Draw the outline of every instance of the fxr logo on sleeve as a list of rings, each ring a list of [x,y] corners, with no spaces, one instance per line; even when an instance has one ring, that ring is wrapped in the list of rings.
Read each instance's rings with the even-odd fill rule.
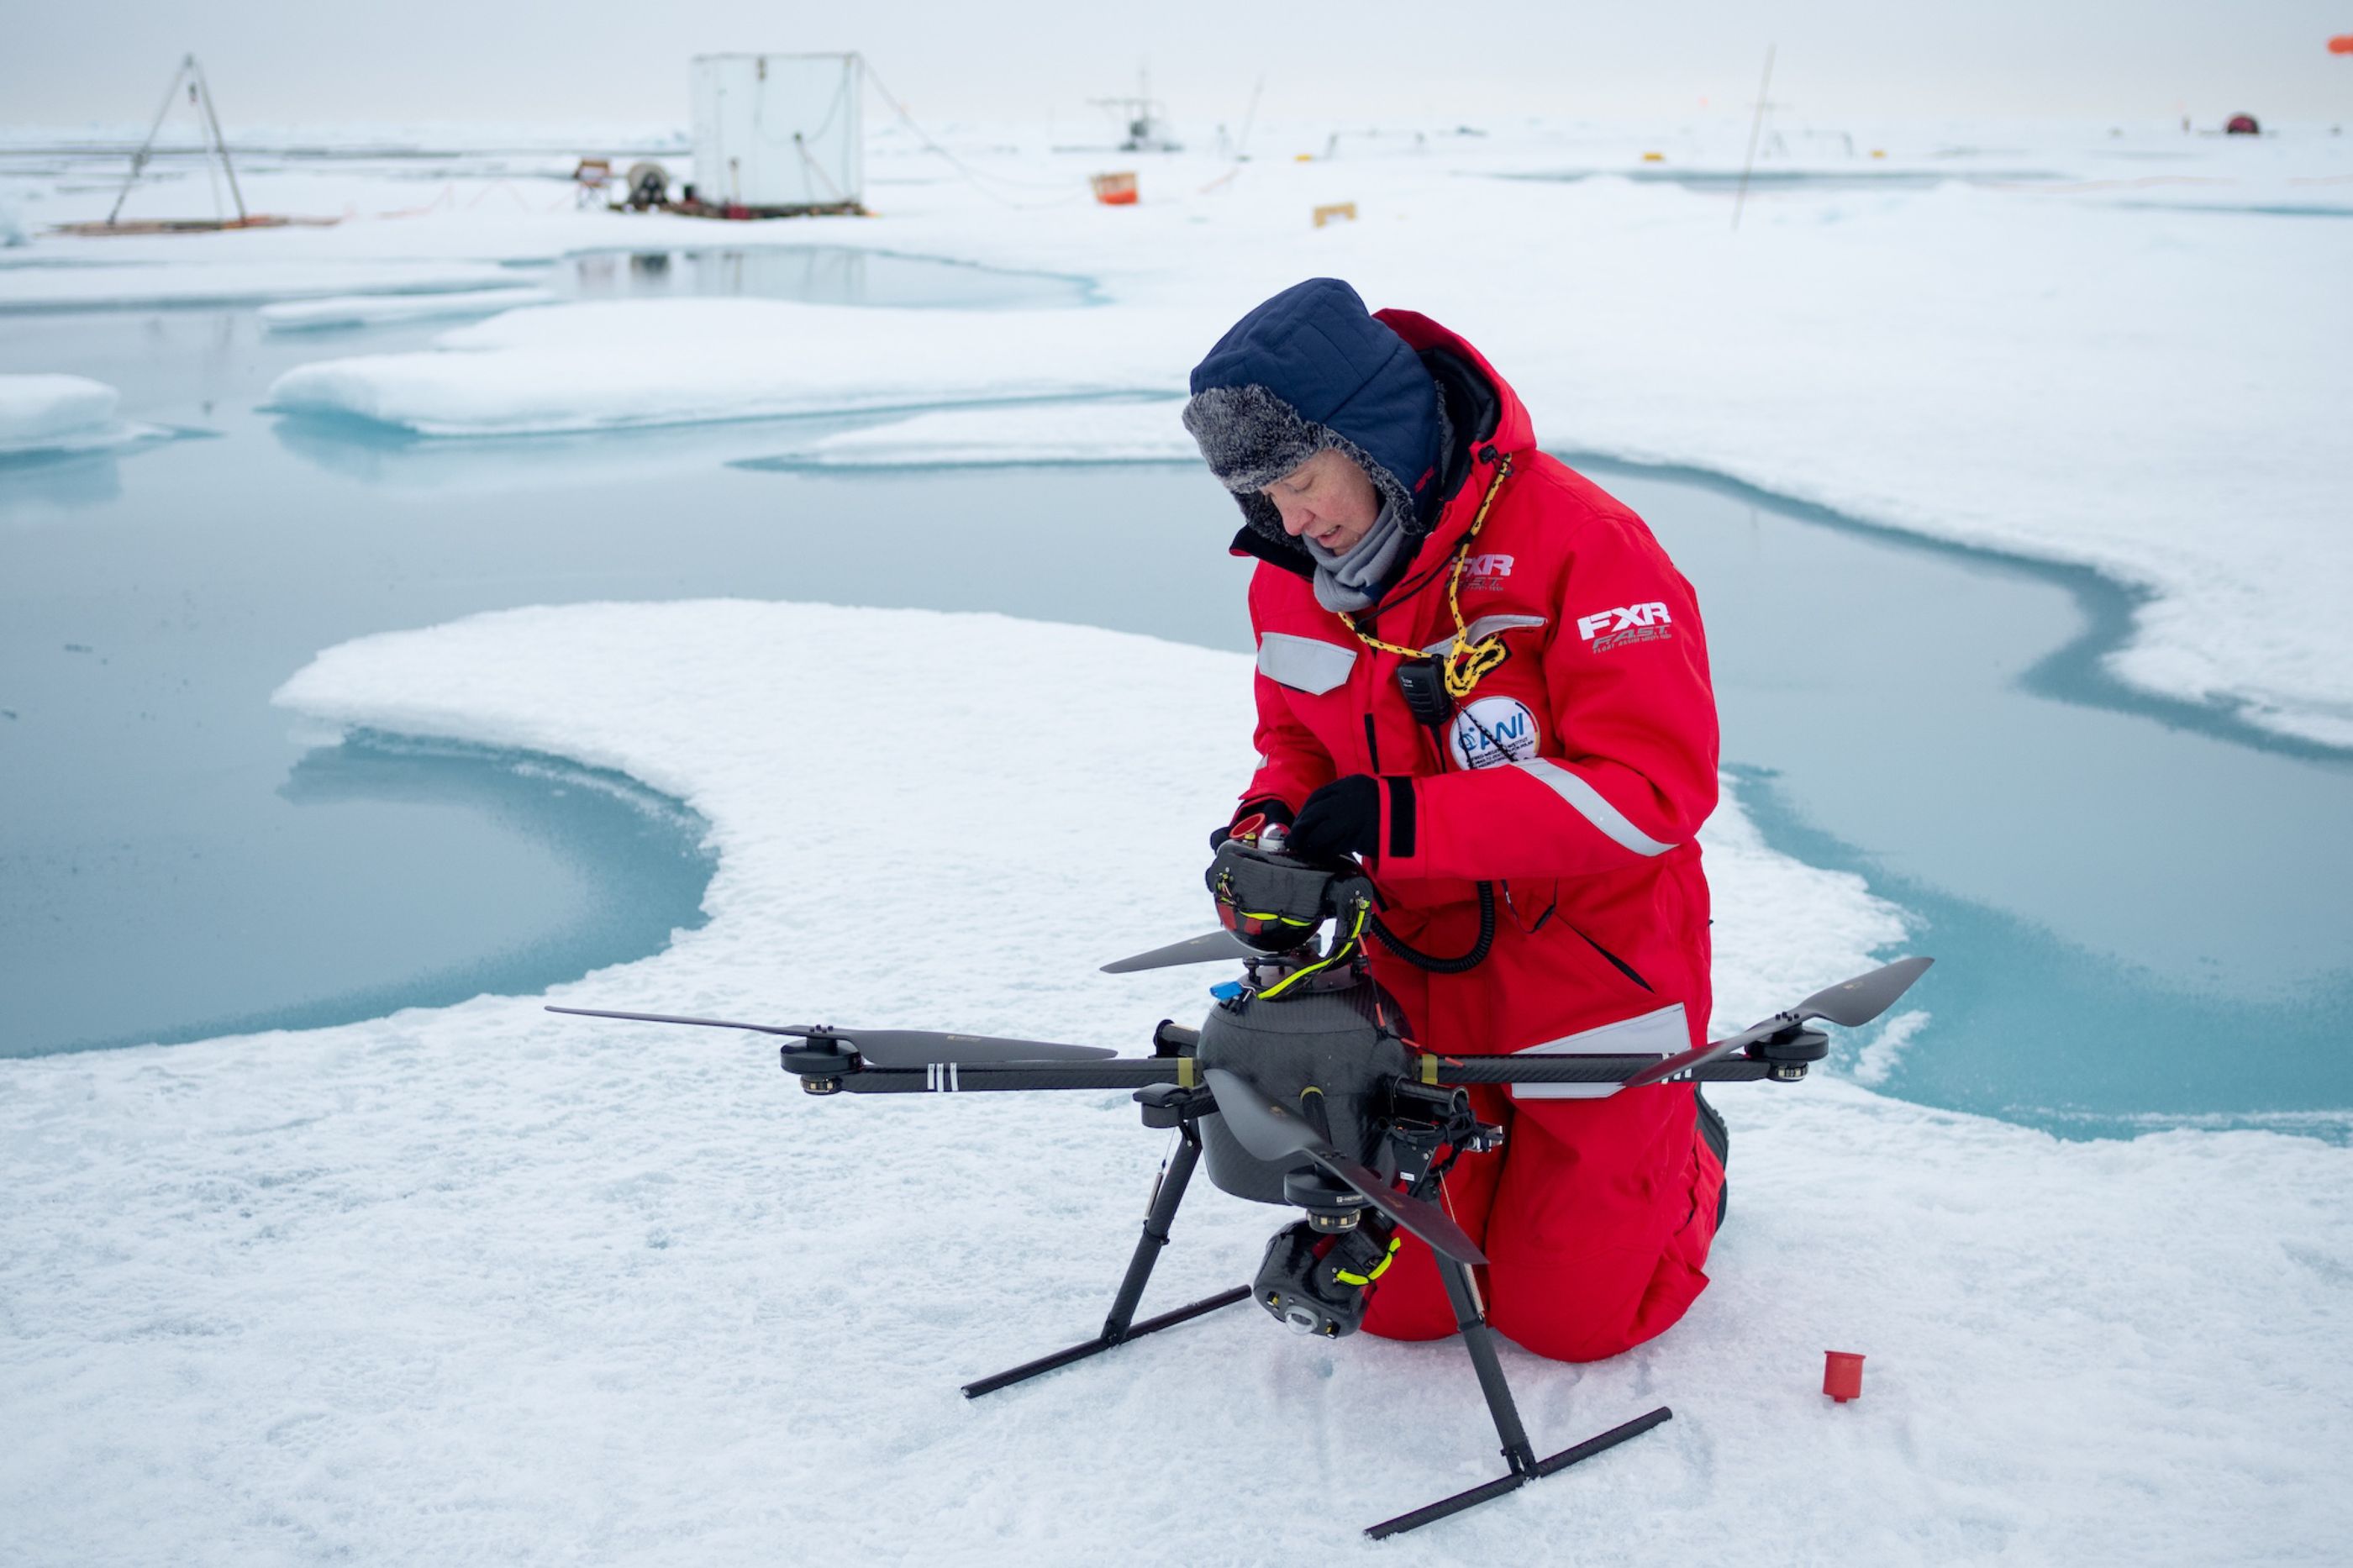
[[[1577,623],[1581,638],[1593,645],[1593,652],[1599,653],[1639,641],[1663,640],[1671,637],[1669,607],[1659,601],[1607,610],[1580,617]]]

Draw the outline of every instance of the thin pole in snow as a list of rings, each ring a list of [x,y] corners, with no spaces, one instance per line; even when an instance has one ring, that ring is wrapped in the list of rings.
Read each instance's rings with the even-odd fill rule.
[[[1745,200],[1745,195],[1758,146],[1762,122],[1769,97],[1769,87],[1777,45],[1768,44],[1760,89],[1752,122],[1752,132],[1740,181],[1736,193],[1736,204],[1731,226],[1736,231]]]
[[[1265,83],[1265,76],[1262,72],[1255,83],[1240,137],[1235,145],[1235,157],[1237,163],[1244,160]]]
[[[131,168],[106,221],[109,227],[114,226],[123,204],[148,160],[160,129],[174,100],[184,77],[195,61],[192,54],[184,60],[168,85],[161,105],[145,138],[132,158]]]
[[[216,152],[237,207],[239,224],[244,225],[248,216],[225,138],[222,132],[208,84],[195,57],[191,54],[187,57],[186,67],[193,76],[198,89],[204,111]]]

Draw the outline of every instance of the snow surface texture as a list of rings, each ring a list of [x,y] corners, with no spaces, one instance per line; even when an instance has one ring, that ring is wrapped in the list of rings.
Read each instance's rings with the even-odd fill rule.
[[[63,374],[13,374],[0,377],[0,442],[26,444],[47,441],[108,425],[112,421],[120,396],[113,386],[85,377]]]
[[[2242,1131],[2084,1143],[1891,1100],[1841,1082],[1726,1088],[1736,1191],[1711,1289],[1683,1324],[1636,1353],[1580,1369],[1506,1352],[1530,1429],[1546,1452],[1665,1402],[1675,1420],[1609,1456],[1421,1533],[1375,1548],[1358,1527],[1493,1475],[1495,1441],[1459,1346],[1303,1342],[1243,1306],[975,1404],[956,1385],[1092,1332],[1125,1263],[1161,1148],[1124,1095],[816,1101],[797,1093],[764,1039],[548,1016],[536,998],[492,998],[342,1028],[0,1063],[0,1402],[16,1441],[0,1481],[0,1561],[952,1563],[2335,1562],[2353,1517],[2336,1472],[2352,1440],[2353,1152],[2312,1140]],[[631,773],[703,812],[720,856],[703,929],[552,995],[570,1005],[956,1026],[1142,1047],[1155,1019],[1200,1013],[1214,968],[1109,978],[1097,962],[1202,928],[1201,837],[1247,772],[1248,661],[1235,655],[993,616],[722,602],[517,610],[332,648],[283,689],[281,702],[328,721],[544,751]],[[1894,948],[1900,923],[1855,880],[1773,856],[1731,805],[1709,826],[1723,1021],[1747,1022]],[[1181,1214],[1146,1311],[1246,1279],[1282,1213],[1201,1187]],[[1862,1400],[1834,1407],[1818,1393],[1824,1348],[1868,1354]],[[1005,669],[1071,671],[1042,707]]]
[[[22,252],[28,258],[22,265],[0,264],[0,313],[37,310],[235,304],[349,294],[358,291],[473,290],[513,282],[512,270],[469,262],[218,260],[214,258],[129,257],[125,240],[97,237],[78,243],[110,247],[106,262],[77,266],[37,265],[52,241],[37,240]],[[182,237],[182,240],[219,240],[227,236]],[[256,230],[233,237],[239,241],[269,231]]]
[[[319,330],[439,318],[490,315],[515,308],[553,303],[556,297],[547,290],[533,288],[504,289],[385,295],[373,294],[284,302],[262,306],[257,313],[266,328],[277,331]]]
[[[826,435],[786,455],[811,467],[979,467],[1048,463],[1199,462],[1199,449],[1180,421],[1182,401],[1173,397],[1146,401],[1060,402],[936,410],[864,427]]]
[[[480,287],[489,254],[509,260],[611,246],[842,245],[1092,276],[1103,308],[1029,314],[1027,331],[984,312],[932,312],[899,326],[851,307],[773,311],[758,301],[647,301],[645,316],[583,305],[459,340],[469,354],[389,356],[299,370],[280,390],[287,406],[343,409],[440,435],[543,430],[1119,391],[1170,392],[1214,335],[1257,299],[1309,274],[1347,276],[1375,302],[1421,309],[1480,342],[1528,398],[1548,447],[1714,470],[1880,524],[2095,567],[2151,595],[2115,667],[2122,679],[2171,697],[2235,704],[2258,725],[2353,746],[2353,541],[2341,479],[2342,410],[2353,405],[2353,300],[2333,280],[2353,273],[2352,142],[2316,136],[2221,140],[2009,127],[1855,131],[1854,148],[1889,143],[1884,163],[1794,136],[1732,231],[1725,185],[1677,186],[1739,165],[1746,122],[1631,137],[1583,127],[1343,139],[1307,164],[1270,154],[1240,167],[1193,156],[1151,160],[1141,205],[1114,211],[1043,191],[1103,162],[1020,150],[1021,135],[976,136],[969,158],[1012,184],[976,189],[881,137],[871,152],[880,217],[725,227],[675,218],[528,210],[493,185],[440,211],[240,235],[206,249],[174,239],[37,240],[33,259],[119,258],[121,267],[0,267],[0,301],[353,291],[352,269],[371,265],[410,279],[365,287]],[[1354,201],[1360,221],[1312,228],[1311,206]],[[1312,151],[1325,136],[1266,128],[1263,146]],[[415,189],[386,182],[354,201],[410,207]]]
[[[0,374],[0,458],[42,456],[96,450],[129,445],[166,434],[155,427],[125,423],[114,417],[120,395],[113,386],[90,378],[65,374]]]
[[[1093,313],[828,307],[776,300],[691,299],[607,301],[518,312],[441,334],[438,350],[329,360],[289,371],[270,387],[269,405],[287,412],[347,414],[438,437],[546,434],[1001,400],[1183,391],[1197,324],[1167,313],[1125,312],[1107,342],[1106,322]]]

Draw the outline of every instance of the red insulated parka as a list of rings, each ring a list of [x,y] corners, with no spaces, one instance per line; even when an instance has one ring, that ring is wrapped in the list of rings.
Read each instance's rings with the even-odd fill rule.
[[[1718,740],[1704,633],[1692,589],[1632,510],[1536,447],[1527,410],[1474,348],[1424,316],[1388,310],[1377,316],[1421,354],[1482,380],[1493,395],[1483,427],[1455,430],[1470,446],[1469,474],[1447,501],[1402,579],[1352,627],[1316,602],[1308,576],[1265,559],[1250,582],[1260,764],[1241,799],[1298,806],[1319,786],[1353,773],[1382,779],[1380,851],[1367,859],[1391,929],[1423,952],[1453,956],[1477,935],[1476,882],[1495,884],[1498,930],[1487,959],[1459,976],[1430,973],[1374,946],[1374,973],[1402,1004],[1422,1046],[1450,1056],[1544,1050],[1672,1051],[1704,1039],[1710,1011],[1709,900],[1696,834],[1716,802]],[[1480,1091],[1482,1116],[1509,1127],[1501,1153],[1461,1161],[1447,1189],[1458,1218],[1489,1254],[1488,1302],[1495,1327],[1541,1353],[1578,1361],[1616,1353],[1671,1325],[1703,1289],[1723,1169],[1695,1136],[1693,1089],[1678,1084],[1596,1097],[1585,1085]],[[1366,640],[1442,653],[1455,636],[1449,588],[1466,536],[1469,549],[1453,592],[1472,641],[1497,633],[1507,651],[1438,731],[1416,721],[1397,684],[1402,657]],[[1441,1337],[1455,1327],[1434,1269],[1416,1242],[1377,1288],[1365,1326],[1395,1338]]]

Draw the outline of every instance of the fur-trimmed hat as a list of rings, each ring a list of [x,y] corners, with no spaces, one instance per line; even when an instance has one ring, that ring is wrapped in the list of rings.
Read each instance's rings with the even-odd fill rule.
[[[1286,289],[1253,309],[1225,334],[1194,370],[1183,418],[1211,469],[1236,499],[1251,527],[1286,543],[1278,511],[1259,491],[1324,449],[1340,449],[1358,464],[1386,500],[1395,500],[1410,533],[1426,531],[1437,510],[1436,474],[1445,424],[1435,383],[1417,354],[1393,330],[1372,316],[1353,287],[1336,279],[1313,279]]]

